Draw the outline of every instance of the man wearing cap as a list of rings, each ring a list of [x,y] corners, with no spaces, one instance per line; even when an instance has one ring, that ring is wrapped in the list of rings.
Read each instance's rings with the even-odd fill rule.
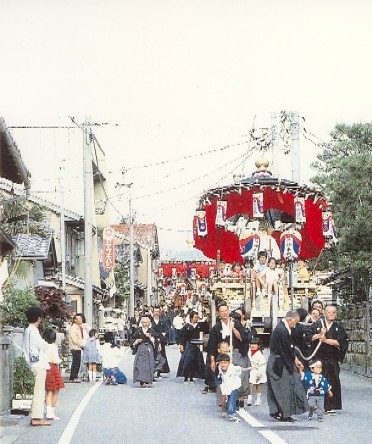
[[[273,331],[270,343],[270,354],[267,365],[267,396],[270,416],[283,422],[295,422],[295,419],[290,416],[293,414],[299,414],[308,410],[308,405],[306,397],[306,393],[299,376],[298,369],[303,369],[303,366],[294,353],[294,346],[291,334],[291,329],[296,325],[299,320],[299,314],[293,311],[289,311]]]

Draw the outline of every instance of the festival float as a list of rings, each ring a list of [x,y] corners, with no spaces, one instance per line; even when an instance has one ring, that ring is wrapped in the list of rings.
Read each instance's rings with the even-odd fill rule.
[[[209,308],[211,300],[211,287],[216,271],[216,261],[162,261],[157,271],[157,284],[160,303],[179,308],[186,306],[189,308],[198,308],[201,317]]]
[[[313,279],[301,281],[296,278],[296,265],[299,257],[305,260],[318,257],[324,249],[337,242],[337,236],[329,204],[321,191],[302,185],[290,180],[274,178],[269,169],[269,162],[263,158],[256,161],[256,169],[250,178],[243,179],[238,183],[208,190],[201,197],[193,220],[194,246],[209,258],[217,262],[217,276],[211,288],[215,303],[221,300],[229,303],[231,310],[243,305],[253,324],[268,332],[276,325],[277,319],[283,317],[287,310],[297,308],[301,306],[307,309],[310,301],[316,293],[317,287]],[[253,277],[253,267],[260,251],[265,251],[268,257],[273,257],[282,264],[286,277],[279,285],[278,295],[257,294]],[[219,273],[221,263],[232,264],[237,262],[244,265],[246,271],[244,277],[232,277],[225,273]]]

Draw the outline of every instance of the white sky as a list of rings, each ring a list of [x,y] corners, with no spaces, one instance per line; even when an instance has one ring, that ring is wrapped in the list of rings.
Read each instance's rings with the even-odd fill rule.
[[[8,126],[71,125],[68,116],[75,116],[82,123],[87,115],[94,122],[109,122],[108,126],[94,128],[94,132],[107,157],[110,184],[109,193],[120,212],[127,213],[127,202],[118,202],[113,184],[120,179],[120,168],[174,159],[231,145],[230,149],[180,162],[170,162],[162,166],[129,171],[125,180],[133,183],[133,206],[137,214],[137,222],[158,224],[161,248],[186,249],[186,239],[191,239],[191,227],[196,198],[205,189],[220,184],[232,183],[232,173],[242,173],[237,161],[227,164],[245,152],[250,128],[270,126],[270,113],[291,109],[307,119],[303,126],[324,140],[337,122],[371,122],[371,29],[372,3],[368,1],[329,1],[185,0],[85,0],[24,0],[0,1],[2,23],[0,29],[1,68],[0,73],[0,112]],[[82,139],[79,130],[13,129],[12,134],[32,175],[33,191],[54,190],[56,177],[62,174],[59,168],[63,158],[67,206],[81,213]],[[307,181],[314,174],[308,166],[315,157],[318,148],[301,137],[301,182]],[[289,177],[289,159],[281,153],[280,176]],[[245,175],[251,175],[256,154],[245,164]],[[57,199],[54,194],[42,193],[44,198]]]

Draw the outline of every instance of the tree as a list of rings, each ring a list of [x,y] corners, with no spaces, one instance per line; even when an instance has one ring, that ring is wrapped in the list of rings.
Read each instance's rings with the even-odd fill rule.
[[[71,314],[71,309],[65,301],[65,294],[62,290],[54,288],[49,288],[40,286],[34,289],[41,308],[45,312],[45,317],[48,321],[58,325],[61,325]]]
[[[30,306],[39,306],[39,302],[35,297],[33,289],[31,288],[25,290],[17,289],[14,282],[10,281],[4,292],[4,299],[0,305],[1,321],[2,325],[9,325],[15,327],[26,327],[28,323],[25,313]]]
[[[44,208],[38,204],[27,201],[16,201],[3,206],[0,216],[0,224],[1,226],[7,234],[12,235],[20,233],[26,233],[37,234],[43,237],[50,235],[50,231],[43,222],[44,216]]]
[[[331,143],[323,145],[323,152],[318,155],[318,161],[312,165],[320,172],[312,181],[320,186],[329,197],[332,204],[332,211],[340,241],[337,247],[338,267],[350,267],[353,280],[353,300],[365,300],[368,296],[370,277],[369,271],[372,257],[372,232],[370,226],[372,207],[372,190],[370,186],[370,182],[372,175],[372,124],[355,124],[351,125],[337,124],[331,135]]]

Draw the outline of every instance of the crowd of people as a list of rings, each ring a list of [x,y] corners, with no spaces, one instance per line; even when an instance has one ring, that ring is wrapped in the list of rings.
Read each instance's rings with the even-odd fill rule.
[[[342,325],[337,319],[337,308],[331,305],[324,308],[320,301],[314,301],[309,311],[302,309],[287,312],[272,333],[267,363],[256,331],[242,308],[231,311],[225,302],[220,303],[217,308],[218,317],[212,328],[200,310],[187,309],[175,310],[168,307],[137,307],[133,316],[128,320],[129,344],[134,356],[133,371],[133,383],[148,389],[165,374],[170,372],[165,346],[177,344],[180,352],[180,359],[175,373],[186,384],[194,383],[196,378],[204,381],[203,394],[216,393],[216,401],[221,410],[221,415],[234,422],[239,422],[236,410],[262,404],[262,384],[267,384],[267,401],[270,417],[283,422],[295,422],[294,415],[309,411],[309,420],[317,413],[318,420],[323,422],[323,413],[332,414],[342,409],[340,375],[340,364],[344,359],[348,345],[348,337]],[[49,425],[58,418],[55,411],[59,390],[65,386],[59,371],[60,355],[56,341],[56,332],[51,329],[45,330],[42,338],[39,329],[43,314],[39,308],[31,307],[26,314],[29,324],[24,336],[24,355],[35,377],[34,395],[31,413],[32,426]],[[127,378],[118,366],[124,350],[122,338],[109,332],[105,333],[103,346],[99,343],[97,331],[87,326],[82,315],[75,315],[69,333],[69,343],[72,357],[70,382],[81,382],[79,374],[83,365],[91,383],[96,381],[97,366],[102,366],[104,384],[114,385],[127,383]],[[46,407],[46,419],[44,415],[44,403]],[[208,332],[208,342],[204,340]]]

